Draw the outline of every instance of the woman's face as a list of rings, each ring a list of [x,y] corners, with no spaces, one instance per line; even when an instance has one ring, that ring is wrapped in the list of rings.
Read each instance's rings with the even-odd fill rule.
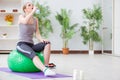
[[[25,11],[26,13],[30,13],[33,9],[34,5],[32,3],[28,2],[26,5]]]

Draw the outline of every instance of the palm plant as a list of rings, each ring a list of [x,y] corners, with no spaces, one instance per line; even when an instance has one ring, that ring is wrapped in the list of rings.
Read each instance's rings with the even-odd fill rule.
[[[89,42],[89,49],[92,50],[93,50],[94,41],[95,42],[100,42],[101,40],[101,38],[98,32],[100,26],[102,21],[102,11],[100,6],[96,5],[95,6],[94,4],[93,9],[88,9],[90,8],[86,9],[83,9],[83,13],[85,18],[84,24],[85,25],[81,26],[81,35],[83,39],[83,43],[86,44]]]
[[[58,11],[56,16],[55,16],[59,23],[60,23],[61,27],[61,32],[60,37],[62,38],[63,42],[63,48],[68,48],[68,41],[72,38],[75,33],[76,33],[74,29],[75,29],[75,28],[78,24],[77,23],[72,25],[70,23],[70,15],[71,11],[69,9],[68,11],[65,9],[61,9],[61,13],[58,13]]]
[[[34,16],[37,17],[40,31],[41,35],[46,38],[50,35],[48,34],[53,32],[53,30],[50,19],[47,17],[50,16],[51,12],[50,11],[49,6],[44,5],[40,5],[39,2],[36,2],[36,5],[38,9],[40,12],[39,13],[35,13]]]

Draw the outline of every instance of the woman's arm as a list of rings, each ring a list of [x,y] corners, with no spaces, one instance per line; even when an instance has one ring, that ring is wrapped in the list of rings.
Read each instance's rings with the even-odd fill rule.
[[[32,12],[25,16],[21,15],[19,17],[18,25],[20,23],[27,24],[29,20],[33,15],[36,10],[36,7],[34,6],[33,10],[31,11]]]
[[[42,38],[42,35],[41,37],[40,32],[38,24],[38,19],[36,19],[37,24],[36,25],[36,38],[41,42],[45,42],[46,43],[50,41],[47,40]]]
[[[43,42],[43,40],[40,34],[39,28],[38,25],[38,19],[36,19],[36,31],[35,35],[36,33],[36,37],[39,41]]]

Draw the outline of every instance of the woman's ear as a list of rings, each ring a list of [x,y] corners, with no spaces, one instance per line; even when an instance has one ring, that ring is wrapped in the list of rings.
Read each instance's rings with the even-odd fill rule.
[[[26,12],[26,9],[24,9],[24,12]]]

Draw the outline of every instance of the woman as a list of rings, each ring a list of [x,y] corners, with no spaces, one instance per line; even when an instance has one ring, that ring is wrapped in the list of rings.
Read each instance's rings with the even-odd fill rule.
[[[23,10],[25,14],[24,15],[20,15],[19,18],[18,22],[19,26],[19,31],[20,33],[19,38],[19,42],[17,43],[17,47],[16,47],[18,51],[22,53],[24,55],[30,58],[33,62],[35,66],[39,69],[43,71],[45,76],[52,76],[56,75],[56,73],[48,68],[49,67],[45,67],[49,65],[50,53],[50,42],[44,39],[42,39],[42,38],[39,31],[38,25],[38,21],[37,19],[33,17],[34,12],[35,14],[36,8],[32,3],[28,2],[23,6]],[[42,64],[41,60],[38,57],[35,53],[35,52],[39,52],[41,51],[45,52],[44,53],[45,64]],[[34,45],[33,39],[33,35],[35,32],[36,38],[41,42],[39,43]]]

